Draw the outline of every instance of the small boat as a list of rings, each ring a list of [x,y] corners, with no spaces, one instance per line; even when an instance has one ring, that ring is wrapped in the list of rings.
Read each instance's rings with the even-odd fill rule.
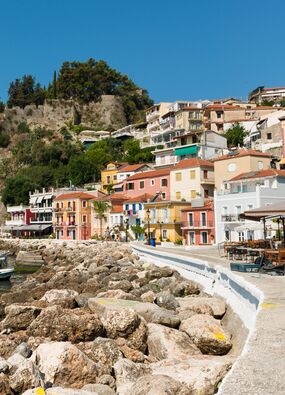
[[[9,280],[12,275],[14,272],[14,268],[7,268],[7,253],[3,252],[1,252],[0,255],[0,280]]]

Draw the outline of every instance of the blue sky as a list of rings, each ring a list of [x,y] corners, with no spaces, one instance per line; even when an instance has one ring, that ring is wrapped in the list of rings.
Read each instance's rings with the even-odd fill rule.
[[[245,98],[250,90],[260,85],[273,86],[285,85],[284,17],[285,5],[284,0],[241,0],[237,1],[229,0],[181,0],[177,1],[161,0],[110,0],[106,1],[92,0],[0,0],[1,9],[0,38],[0,98],[6,99],[9,82],[25,74],[33,74],[41,84],[47,84],[52,78],[53,70],[58,70],[64,60],[86,60],[91,57],[106,60],[111,66],[128,75],[139,85],[147,89],[154,101],[172,101],[182,99],[195,99],[216,98],[232,96]]]

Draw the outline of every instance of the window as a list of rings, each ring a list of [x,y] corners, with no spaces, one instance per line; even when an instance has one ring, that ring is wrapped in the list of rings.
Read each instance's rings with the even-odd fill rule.
[[[167,239],[167,230],[163,229],[162,232],[162,237],[163,239]]]
[[[207,244],[208,242],[208,232],[204,231],[202,232],[201,233],[201,243],[203,244]]]
[[[145,182],[144,181],[140,181],[139,186],[140,189],[144,189],[145,187]]]
[[[272,140],[272,133],[267,133],[267,138],[268,140]]]
[[[164,201],[166,198],[166,193],[164,192],[162,192],[161,196]]]
[[[219,117],[219,120],[222,116],[222,112],[218,112],[217,110],[216,114],[218,119]]]
[[[125,206],[125,210],[128,211],[129,209],[129,204],[126,204]]]
[[[244,232],[238,232],[238,235],[239,241],[244,241],[245,239],[245,237]]]
[[[204,197],[207,198],[209,197],[209,191],[210,190],[206,189],[204,191]]]
[[[165,177],[164,179],[161,179],[161,186],[163,187],[167,187],[168,185],[168,181]]]
[[[182,179],[182,174],[180,171],[179,173],[175,173],[176,181],[181,181]]]
[[[195,179],[196,175],[196,174],[195,170],[191,170],[190,173],[190,179]]]
[[[261,161],[258,161],[258,169],[261,170],[263,169],[264,165],[265,164]]]
[[[207,223],[206,218],[206,214],[207,213],[203,212],[201,214],[201,226],[206,226],[206,221]]]
[[[57,209],[59,209],[59,203],[57,203],[56,206]]]
[[[197,143],[197,137],[195,134],[192,138],[192,142],[193,144]]]
[[[191,198],[191,199],[195,199],[197,194],[196,191],[197,190],[191,190],[190,194]]]
[[[126,187],[128,187],[125,189],[130,190],[134,190],[134,183],[129,183],[131,182],[127,183]]]
[[[84,199],[82,202],[82,207],[85,208],[87,207],[87,203]]]
[[[193,226],[193,213],[189,213],[189,217],[188,215],[189,221],[189,226]]]
[[[253,208],[253,204],[248,204],[247,206],[247,210],[252,210]]]
[[[231,163],[227,165],[229,166],[227,167],[229,172],[233,172],[236,171],[236,164],[235,163]]]
[[[142,204],[140,202],[139,204],[139,210],[141,211],[143,208]]]
[[[230,241],[230,232],[231,231],[227,230],[225,232],[225,241]]]
[[[155,184],[155,180],[153,178],[150,182],[151,186],[154,186]]]
[[[82,222],[85,223],[87,222],[87,217],[88,216],[84,215],[82,217]]]
[[[111,178],[110,176],[107,176],[106,179],[107,184],[110,184]]]
[[[203,177],[204,179],[208,179],[208,171],[207,170],[203,170]]]
[[[117,175],[113,175],[113,181],[116,181],[117,179]]]
[[[68,201],[68,208],[71,208],[71,203],[72,202]]]
[[[191,231],[190,233],[189,231],[189,245],[194,245],[195,243],[195,232]]]
[[[180,200],[181,198],[181,192],[176,192],[176,200]]]

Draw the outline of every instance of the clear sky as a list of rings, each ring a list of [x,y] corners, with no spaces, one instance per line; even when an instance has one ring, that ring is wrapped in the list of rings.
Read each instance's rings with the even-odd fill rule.
[[[195,99],[218,98],[232,96],[245,98],[250,90],[260,85],[273,86],[285,85],[285,31],[284,26],[285,0],[175,0],[110,0],[106,1],[90,0],[0,0],[0,98],[6,99],[9,82],[25,74],[33,74],[41,84],[47,84],[52,78],[53,70],[58,70],[63,61],[86,60],[91,57],[106,60],[111,66],[128,75],[139,85],[147,89],[154,101],[172,101],[182,99]]]

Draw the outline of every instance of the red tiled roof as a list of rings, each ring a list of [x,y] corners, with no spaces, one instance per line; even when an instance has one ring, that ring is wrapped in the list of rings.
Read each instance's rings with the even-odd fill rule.
[[[180,211],[186,212],[193,211],[208,210],[212,210],[214,209],[214,205],[212,200],[208,200],[207,202],[206,200],[204,206],[196,207],[188,207],[184,209],[183,209]]]
[[[126,179],[126,181],[131,181],[139,179],[152,178],[154,178],[162,176],[166,176],[170,174],[170,168],[165,169],[155,170],[144,172],[140,172],[142,173],[135,174]]]
[[[214,165],[212,162],[200,159],[201,158],[191,158],[189,159],[184,159],[182,160],[174,166],[172,170],[182,169],[186,168],[199,167],[214,167]]]
[[[259,178],[271,177],[278,176],[285,177],[285,170],[269,169],[265,169],[263,170],[255,171],[251,172],[243,173],[236,176],[229,180],[230,181],[234,181],[250,179]]]
[[[108,201],[108,200],[112,202],[112,201],[119,200],[123,200],[121,201],[128,199],[128,196],[127,196],[122,193],[116,193],[108,195],[107,195],[100,197],[94,199],[94,201]]]
[[[143,167],[145,166],[149,166],[144,163],[140,163],[140,164],[129,165],[123,166],[120,170],[120,172],[130,172],[138,170]]]
[[[237,158],[247,156],[267,157],[269,158],[273,156],[270,154],[255,150],[249,149],[240,149],[236,155],[231,155],[227,154],[216,158],[214,160],[215,162],[218,161],[229,159]]]
[[[85,192],[83,192],[77,191],[79,192],[75,192],[63,193],[57,196],[54,200],[58,200],[73,199],[94,199],[94,198],[96,199],[94,195],[89,194]]]
[[[151,200],[156,196],[151,194],[145,193],[145,194],[134,197],[128,199],[125,203],[133,203],[137,202],[139,203],[144,202],[148,202],[146,201]]]
[[[123,205],[112,205],[112,208],[110,213],[121,213],[125,210],[123,210]]]
[[[226,110],[231,109],[236,110],[234,109],[246,110],[243,107],[230,105],[218,104],[212,104],[214,105],[209,105],[204,108],[206,110],[210,109],[211,110],[219,109],[222,110]]]

